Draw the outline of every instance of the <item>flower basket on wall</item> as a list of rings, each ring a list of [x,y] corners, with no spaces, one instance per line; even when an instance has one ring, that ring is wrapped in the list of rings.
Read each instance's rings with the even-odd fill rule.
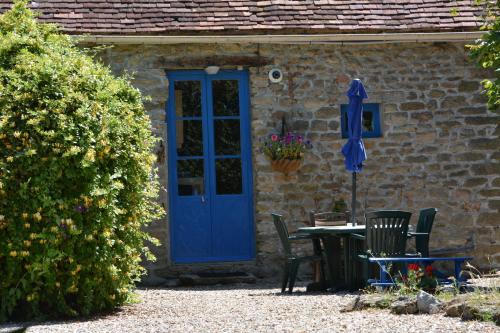
[[[286,175],[299,169],[303,159],[304,151],[311,146],[310,142],[304,140],[302,136],[292,134],[290,132],[283,136],[279,136],[275,134],[271,135],[268,139],[264,140],[262,144],[262,151],[270,161],[272,170],[284,173]]]

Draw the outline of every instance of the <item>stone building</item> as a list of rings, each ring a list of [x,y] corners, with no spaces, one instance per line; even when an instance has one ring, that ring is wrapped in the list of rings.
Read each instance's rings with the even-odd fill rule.
[[[42,13],[39,20],[61,24],[65,32],[81,36],[82,44],[114,44],[100,55],[115,73],[132,72],[134,85],[152,98],[145,104],[151,116],[153,131],[162,139],[157,151],[162,185],[161,201],[169,212],[168,217],[153,224],[149,229],[163,244],[153,249],[158,261],[147,264],[151,284],[185,272],[211,269],[251,271],[260,276],[269,276],[279,271],[280,245],[270,217],[271,211],[285,214],[291,230],[306,224],[309,210],[330,210],[335,199],[350,199],[350,174],[345,170],[340,150],[345,140],[342,136],[342,105],[348,103],[345,93],[352,78],[361,78],[367,90],[370,116],[365,119],[367,130],[380,129],[364,140],[368,156],[363,172],[358,177],[358,212],[379,209],[400,209],[412,211],[414,224],[421,208],[432,207],[439,209],[431,239],[431,249],[451,254],[467,254],[475,257],[474,263],[484,269],[500,266],[500,117],[487,109],[479,81],[492,74],[479,69],[468,57],[465,45],[480,37],[481,9],[468,1],[355,1],[222,1],[122,1],[39,0],[30,5]],[[260,140],[281,130],[283,126],[310,139],[313,146],[306,154],[300,170],[288,175],[273,171],[260,149]],[[271,81],[269,75],[274,68],[282,72],[282,80]],[[10,2],[1,0],[1,6],[6,9]]]

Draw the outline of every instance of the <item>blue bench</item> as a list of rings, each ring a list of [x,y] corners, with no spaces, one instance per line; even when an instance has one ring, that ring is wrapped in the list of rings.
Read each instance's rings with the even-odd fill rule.
[[[423,257],[401,258],[391,258],[377,257],[373,257],[368,259],[370,262],[378,264],[380,269],[380,281],[375,281],[371,280],[370,285],[375,286],[393,286],[395,285],[394,281],[390,278],[387,270],[387,266],[392,263],[404,263],[404,270],[406,270],[406,265],[410,263],[418,264],[424,266],[430,265],[434,262],[439,261],[454,261],[454,275],[455,281],[460,282],[466,281],[460,276],[461,268],[462,264],[466,261],[472,259],[472,257]],[[445,279],[445,282],[452,282],[449,280]]]

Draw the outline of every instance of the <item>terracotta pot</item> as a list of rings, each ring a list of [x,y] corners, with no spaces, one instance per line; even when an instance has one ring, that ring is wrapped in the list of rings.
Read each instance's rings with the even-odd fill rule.
[[[287,174],[298,170],[301,164],[302,160],[300,159],[290,160],[286,159],[282,159],[280,160],[272,160],[271,162],[271,166],[274,171],[278,171]]]

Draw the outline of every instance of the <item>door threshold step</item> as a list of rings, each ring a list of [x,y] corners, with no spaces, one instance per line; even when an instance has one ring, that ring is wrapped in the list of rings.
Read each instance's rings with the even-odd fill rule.
[[[230,284],[245,283],[252,284],[256,283],[256,278],[253,274],[249,273],[241,272],[199,272],[201,273],[185,274],[181,275],[179,278],[181,285],[185,286],[204,285]]]

